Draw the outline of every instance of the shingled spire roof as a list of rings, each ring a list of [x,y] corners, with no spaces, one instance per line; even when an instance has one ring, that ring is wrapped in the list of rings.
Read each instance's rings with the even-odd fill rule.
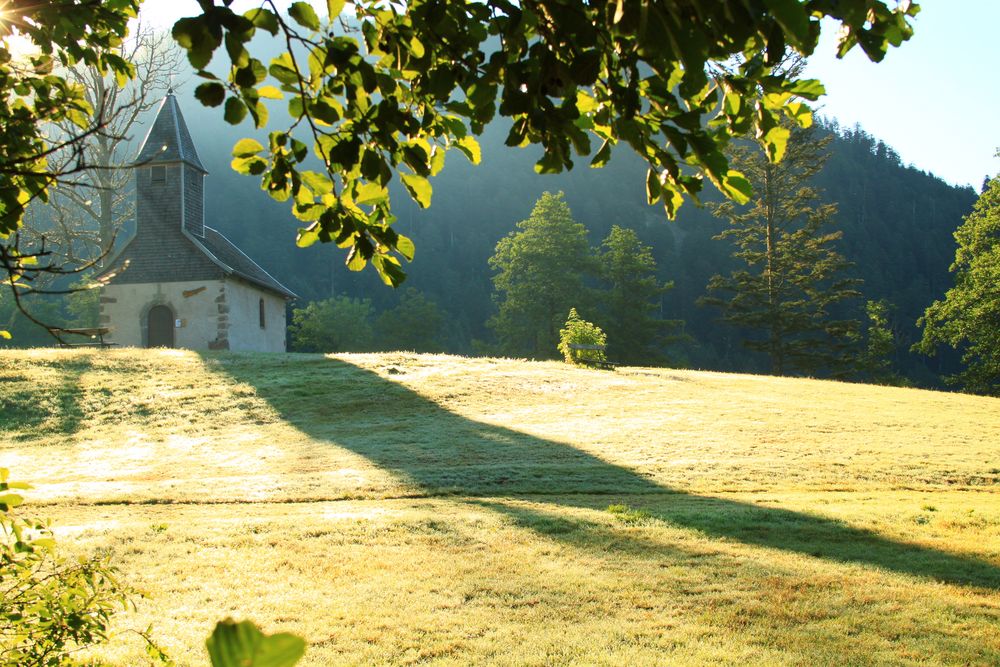
[[[154,122],[143,142],[133,166],[139,166],[158,163],[179,162],[187,163],[202,172],[207,173],[198,156],[193,142],[174,95],[171,91],[163,99]]]

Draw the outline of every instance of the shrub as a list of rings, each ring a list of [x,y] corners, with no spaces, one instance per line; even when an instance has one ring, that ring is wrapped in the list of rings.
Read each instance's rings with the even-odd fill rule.
[[[23,497],[15,491],[31,488],[27,484],[9,481],[9,469],[0,468],[0,667],[68,667],[79,664],[71,658],[75,652],[108,640],[112,615],[133,606],[131,590],[120,582],[117,571],[105,556],[70,560],[57,556],[55,539],[49,523],[18,515],[14,510],[23,504]],[[212,667],[293,667],[303,655],[306,645],[302,638],[286,633],[265,635],[250,621],[239,623],[227,619],[218,624],[206,643]],[[169,667],[175,664],[150,637],[151,627],[144,632],[135,631],[146,643],[146,654],[153,661]]]
[[[603,348],[606,344],[606,334],[596,325],[580,318],[575,308],[571,308],[565,327],[560,332],[560,340],[558,349],[568,363],[583,364],[607,363],[604,349],[574,349],[570,346],[590,346]]]
[[[26,484],[10,482],[7,468],[0,468],[0,666],[54,666],[71,664],[70,655],[83,648],[107,640],[112,614],[131,605],[130,590],[119,581],[116,571],[105,557],[65,559],[57,555],[55,540],[48,522],[20,516],[14,510],[23,503],[23,497],[14,491],[30,488]]]

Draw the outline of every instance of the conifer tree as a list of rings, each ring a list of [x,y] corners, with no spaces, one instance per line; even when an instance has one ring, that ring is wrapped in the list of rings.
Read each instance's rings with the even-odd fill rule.
[[[596,268],[585,227],[574,220],[561,192],[554,195],[546,191],[536,203],[529,218],[517,224],[518,230],[501,239],[489,263],[493,271],[494,297],[498,305],[498,312],[487,324],[496,332],[501,353],[539,358],[551,358],[555,356],[560,329],[570,308],[589,305],[589,293],[584,284],[585,276],[593,274]]]
[[[603,328],[608,335],[609,347],[608,356],[618,363],[648,364],[663,360],[662,345],[678,340],[678,336],[671,336],[670,332],[683,325],[681,320],[665,320],[658,316],[661,295],[673,288],[673,283],[661,283],[657,278],[657,266],[650,247],[640,241],[635,231],[614,225],[599,250],[601,277],[609,286],[608,292],[602,295],[602,304],[605,315]]]
[[[945,379],[954,384],[959,384],[969,391],[1000,396],[1000,176],[992,179],[969,215],[955,233],[958,246],[951,270],[955,275],[955,286],[947,291],[944,300],[937,301],[928,308],[917,324],[924,328],[922,340],[914,346],[915,350],[932,356],[942,343],[962,351],[965,368],[959,375]]]
[[[899,385],[903,380],[893,369],[893,360],[897,345],[896,338],[890,322],[890,314],[894,307],[883,299],[876,301],[868,301],[865,308],[868,320],[864,346],[859,355],[857,363],[857,371],[861,378],[878,384]]]
[[[715,213],[730,222],[730,228],[714,238],[732,241],[735,246],[734,256],[746,266],[726,276],[715,275],[708,284],[710,295],[700,302],[722,308],[724,321],[745,331],[744,347],[768,355],[771,374],[844,375],[850,369],[853,346],[858,337],[858,320],[838,318],[833,310],[844,301],[859,296],[855,288],[861,282],[844,275],[849,263],[833,247],[842,234],[838,231],[828,231],[837,210],[835,205],[819,203],[819,192],[808,184],[811,178],[821,170],[829,137],[817,138],[812,130],[792,129],[783,161],[774,165],[756,144],[742,145],[732,150],[731,162],[751,180],[754,196],[745,208],[728,202],[716,206]]]

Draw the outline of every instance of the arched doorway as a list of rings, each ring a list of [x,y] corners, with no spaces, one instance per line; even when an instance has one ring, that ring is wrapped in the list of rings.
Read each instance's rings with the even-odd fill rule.
[[[150,309],[147,316],[147,347],[151,348],[158,347],[174,347],[174,318],[172,310],[168,306],[162,305],[157,305]]]

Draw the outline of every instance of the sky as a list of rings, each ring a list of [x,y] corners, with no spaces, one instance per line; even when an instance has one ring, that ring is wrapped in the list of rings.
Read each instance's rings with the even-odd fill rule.
[[[994,176],[1000,173],[1000,159],[994,157],[1000,142],[1000,0],[926,0],[914,22],[915,35],[896,50],[892,48],[882,63],[871,63],[858,47],[841,60],[835,58],[835,31],[824,28],[822,41],[807,67],[806,76],[820,79],[826,85],[827,95],[819,101],[820,113],[847,125],[861,124],[867,132],[895,148],[903,161],[958,185],[972,185],[978,191],[986,175]]]
[[[994,176],[1000,173],[1000,158],[995,157],[1000,141],[1000,0],[926,0],[914,22],[915,36],[899,48],[891,50],[881,64],[871,63],[858,47],[840,61],[835,56],[836,24],[825,25],[820,45],[809,62],[805,76],[822,80],[828,92],[815,106],[821,114],[849,127],[858,122],[867,132],[896,149],[904,163],[931,173],[954,185],[971,185],[978,191],[986,175]],[[145,0],[141,16],[154,25],[168,28],[178,17],[199,14],[196,0]],[[234,9],[241,11],[260,4],[249,0],[235,0]],[[325,2],[313,1],[317,8],[325,11]]]

